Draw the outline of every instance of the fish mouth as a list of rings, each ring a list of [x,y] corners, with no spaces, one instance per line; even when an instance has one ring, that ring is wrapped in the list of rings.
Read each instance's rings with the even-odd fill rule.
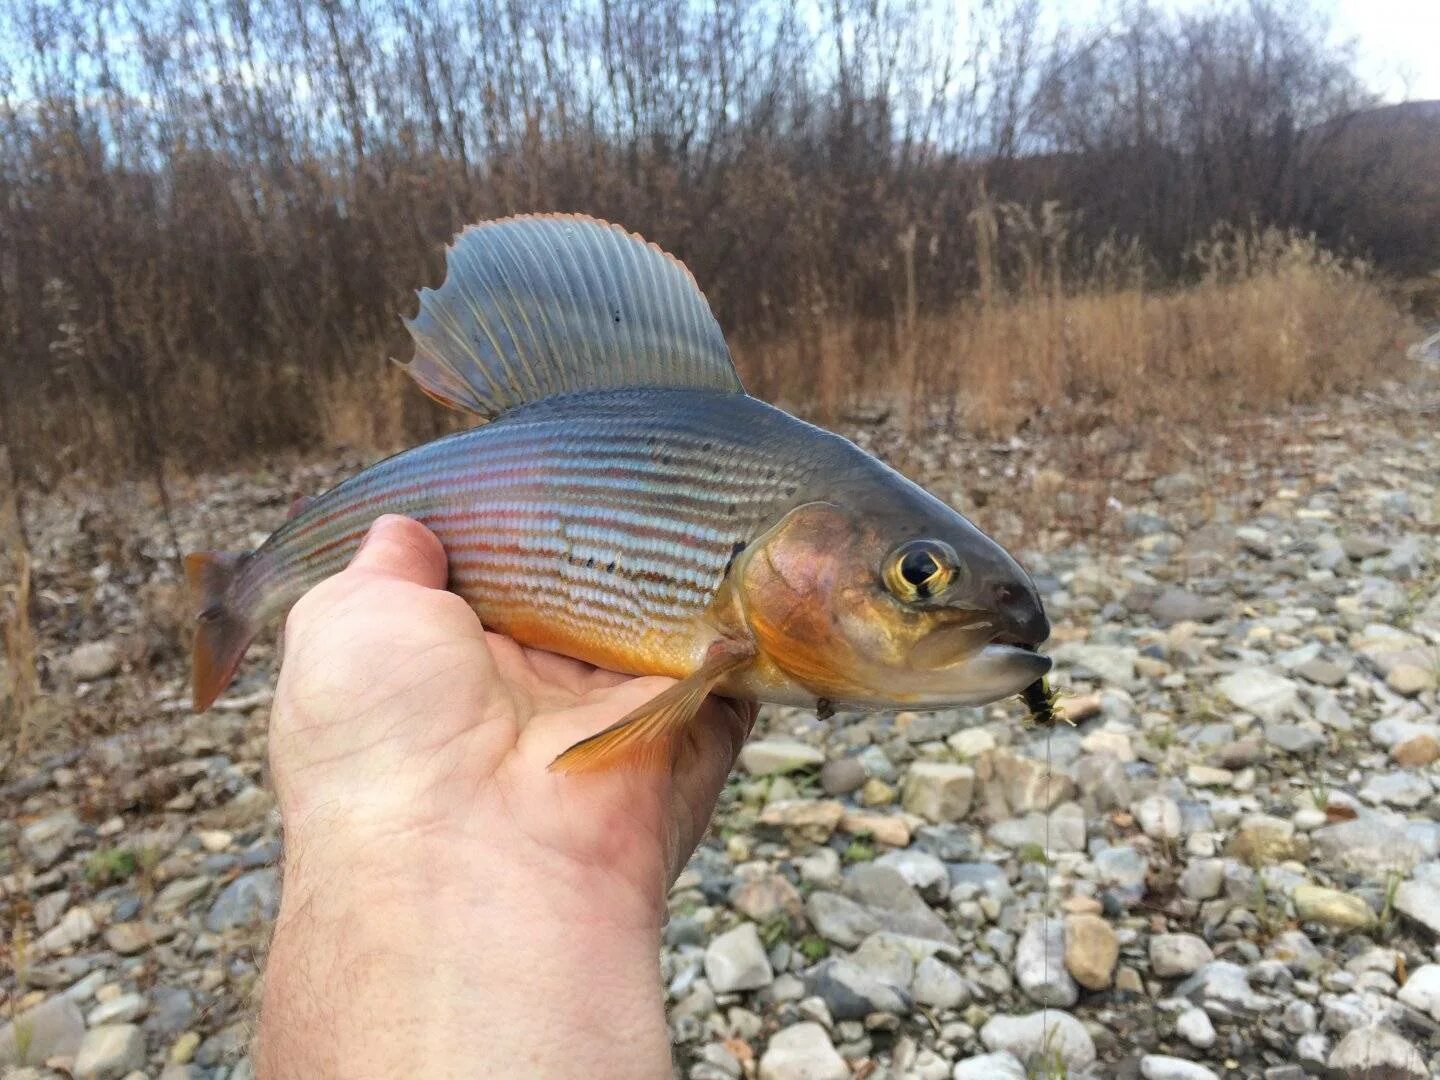
[[[1050,658],[1039,653],[1034,644],[1017,639],[1012,633],[991,634],[983,645],[966,649],[957,656],[954,652],[945,664],[936,664],[918,674],[921,682],[930,684],[920,693],[924,700],[937,706],[970,706],[983,705],[1017,694],[1049,672],[1053,663]]]

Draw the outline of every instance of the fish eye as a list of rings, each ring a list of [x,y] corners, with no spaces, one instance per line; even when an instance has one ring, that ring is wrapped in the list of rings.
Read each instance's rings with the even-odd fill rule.
[[[942,541],[923,539],[908,542],[900,546],[887,558],[882,575],[887,588],[897,599],[908,603],[931,598],[946,590],[958,575],[959,561],[953,549]]]

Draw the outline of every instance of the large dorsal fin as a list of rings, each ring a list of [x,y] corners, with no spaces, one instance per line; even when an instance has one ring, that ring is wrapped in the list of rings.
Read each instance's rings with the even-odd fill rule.
[[[415,357],[405,370],[428,394],[444,404],[491,419],[515,407],[553,395],[589,390],[649,386],[684,387],[743,392],[718,324],[688,270],[679,260],[615,225],[584,216],[555,214],[507,218],[464,229],[447,252],[447,277],[439,290],[421,290],[419,314],[406,323],[415,341]]]

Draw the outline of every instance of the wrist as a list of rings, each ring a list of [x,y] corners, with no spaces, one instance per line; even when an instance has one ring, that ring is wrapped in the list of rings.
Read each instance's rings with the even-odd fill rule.
[[[654,922],[544,867],[509,858],[502,845],[460,844],[451,836],[336,828],[325,834],[314,819],[286,839],[284,890],[267,972],[261,1029],[261,1060],[270,1064],[266,1076],[362,1075],[359,1064],[379,1075],[669,1076],[669,1046],[658,972],[658,929]],[[280,1064],[300,1052],[284,1036],[292,1027],[309,1051],[328,1044],[332,1070],[302,1065],[287,1073]],[[307,1022],[307,1002],[324,1002],[337,985],[369,1006],[338,1012],[322,1008]]]

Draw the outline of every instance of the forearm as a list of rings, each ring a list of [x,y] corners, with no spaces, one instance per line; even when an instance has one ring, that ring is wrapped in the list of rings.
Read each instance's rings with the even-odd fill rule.
[[[265,977],[257,1059],[263,1080],[299,1078],[483,1077],[670,1077],[669,1046],[659,982],[657,933],[643,925],[588,919],[570,906],[584,901],[567,883],[537,882],[534,888],[512,887],[503,895],[486,887],[495,878],[479,860],[455,849],[398,851],[288,842],[284,892]]]

